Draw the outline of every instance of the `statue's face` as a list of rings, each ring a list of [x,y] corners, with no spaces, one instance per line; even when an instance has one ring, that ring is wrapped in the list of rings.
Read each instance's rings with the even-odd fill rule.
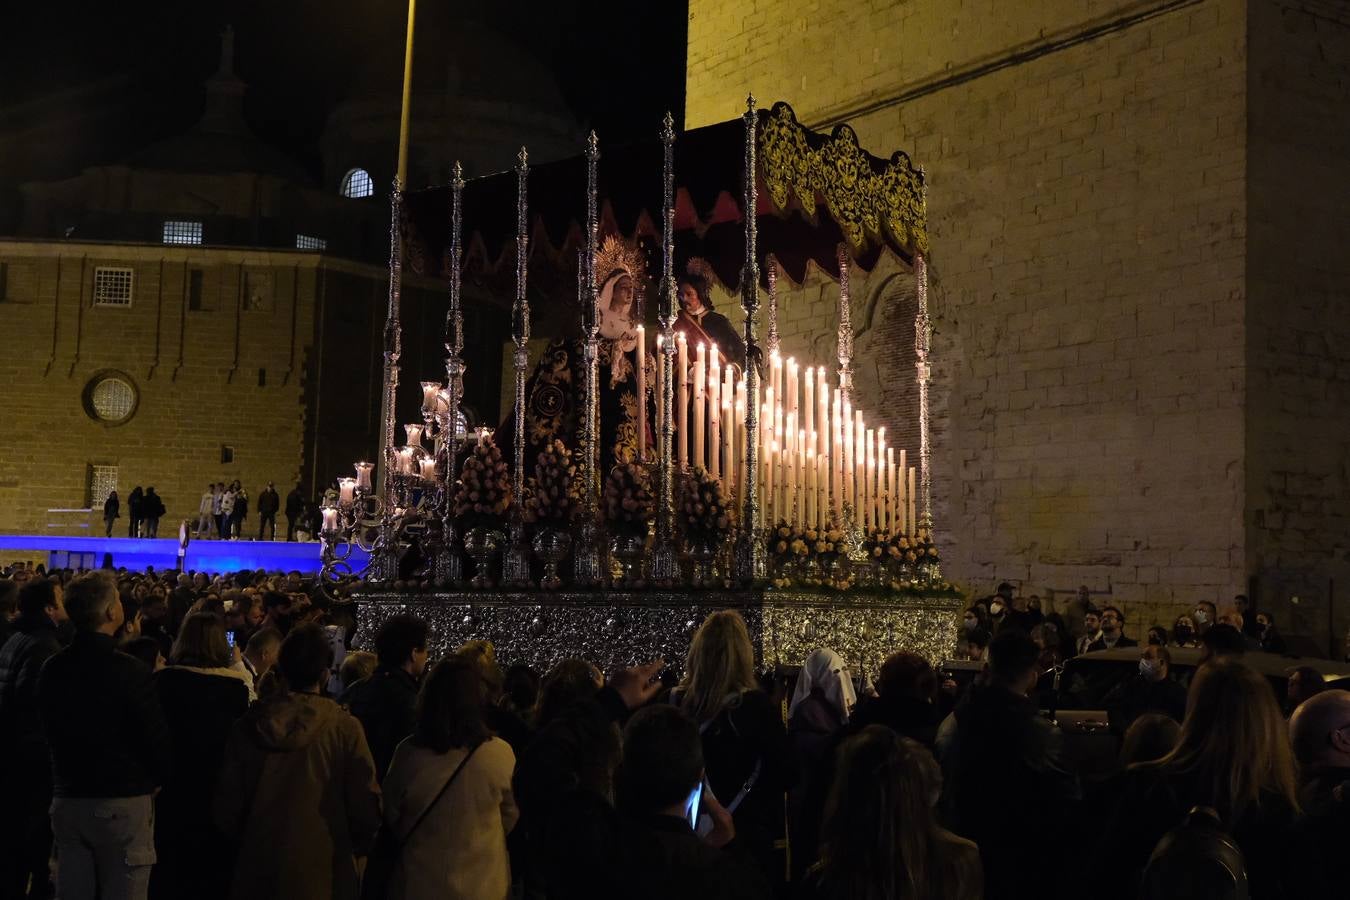
[[[620,277],[615,284],[611,295],[610,310],[619,313],[626,313],[633,299],[633,282],[630,276],[625,275]]]
[[[703,306],[696,289],[691,284],[685,284],[680,287],[679,300],[683,308],[688,312],[692,314],[698,313]]]

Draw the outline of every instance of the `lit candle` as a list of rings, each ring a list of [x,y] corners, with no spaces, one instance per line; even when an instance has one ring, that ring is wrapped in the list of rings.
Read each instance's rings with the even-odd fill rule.
[[[917,523],[915,505],[915,469],[912,467],[908,469],[908,486],[907,490],[908,510],[907,516],[910,526],[910,530],[912,534],[917,534]]]
[[[888,479],[889,528],[892,535],[904,533],[898,512],[898,497],[899,491],[896,476],[896,470],[893,447],[886,447]]]
[[[639,324],[636,328],[636,351],[635,356],[637,392],[637,448],[639,461],[646,458],[647,418],[647,411],[645,329],[644,325]]]
[[[855,443],[853,439],[853,419],[851,403],[845,398],[842,413],[844,466],[843,471],[844,482],[843,501],[854,509],[856,515],[855,481],[854,477],[855,469]]]
[[[863,419],[861,410],[853,410],[854,420],[853,436],[854,446],[854,474],[854,508],[856,520],[860,522],[864,520],[863,508],[865,505],[865,497],[863,493],[865,480],[865,456],[864,445],[865,435]]]
[[[832,495],[833,502],[832,511],[834,517],[837,521],[841,517],[843,498],[843,479],[842,472],[844,459],[842,435],[842,416],[841,391],[836,388],[833,395],[832,424],[832,464],[831,476],[833,484]]]
[[[428,416],[434,413],[436,408],[437,396],[441,388],[440,382],[432,381],[424,381],[420,383],[424,394],[422,406],[423,416]]]
[[[677,431],[676,438],[678,449],[678,464],[682,470],[688,468],[688,407],[689,401],[688,380],[687,342],[683,331],[677,334],[677,390],[675,399],[677,406]]]
[[[371,489],[371,476],[373,468],[373,464],[368,462],[359,462],[354,465],[356,473],[356,491],[369,492]]]
[[[349,477],[343,477],[338,479],[339,493],[339,502],[341,506],[346,507],[350,506],[354,501],[354,493],[357,479]]]
[[[798,366],[794,358],[788,358],[787,363],[787,381],[783,396],[785,402],[784,413],[785,419],[788,414],[792,414],[795,420],[799,421],[798,408],[799,393],[798,372]],[[796,432],[789,428],[789,440],[795,449]]]
[[[486,426],[480,426],[476,429],[477,441],[477,446],[481,448],[485,445],[488,434],[488,430]]]
[[[900,451],[900,457],[897,469],[897,474],[899,481],[899,491],[900,495],[898,509],[900,509],[902,533],[907,534],[911,532],[912,524],[907,517],[907,506],[908,490],[905,483],[907,476],[907,452],[903,447]]]
[[[708,472],[713,479],[720,479],[721,433],[721,371],[718,349],[714,343],[710,347],[706,405],[708,424],[707,446]]]
[[[796,498],[795,513],[797,524],[804,525],[808,520],[809,502],[807,456],[805,448],[806,444],[806,433],[804,429],[799,429],[797,437],[797,449],[794,455],[794,478]]]
[[[330,506],[321,506],[322,526],[323,532],[333,533],[338,530],[338,515],[339,511],[336,507]]]
[[[694,412],[692,467],[706,469],[705,446],[706,409],[706,346],[701,342],[696,349],[693,384]]]
[[[783,507],[789,522],[795,523],[796,493],[797,489],[796,454],[793,449],[796,431],[795,424],[795,414],[785,413],[785,422],[784,441],[780,444],[784,447],[783,460]]]
[[[874,511],[872,500],[874,463],[873,454],[874,430],[869,428],[864,430],[863,472],[864,476],[863,503],[863,514],[862,518],[865,531],[875,528]]]
[[[808,368],[804,371],[803,385],[804,397],[802,407],[801,423],[804,431],[810,443],[809,448],[815,451],[815,438],[814,369]],[[812,458],[815,454],[813,451]]]
[[[414,474],[413,457],[414,453],[413,448],[405,446],[398,449],[396,453],[396,471],[401,474]]]
[[[819,436],[818,455],[822,455],[828,458],[830,436],[828,422],[828,388],[824,366],[819,366],[817,370],[817,398],[819,406],[817,431]]]
[[[656,406],[656,425],[658,448],[663,447],[664,433],[664,392],[665,388],[664,354],[663,350],[664,342],[663,335],[657,334],[655,344],[656,371],[657,383],[655,396]]]
[[[809,434],[810,441],[806,445],[805,459],[806,477],[806,486],[805,495],[806,499],[805,518],[805,524],[809,527],[814,527],[817,523],[817,456],[814,445],[814,434]]]
[[[429,457],[425,457],[419,460],[421,477],[425,480],[434,482],[436,479],[436,459]]]
[[[734,451],[735,435],[734,412],[735,408],[730,377],[728,377],[722,397],[721,426],[722,441],[719,450],[722,456],[721,477],[724,498],[730,504],[735,490],[736,470]],[[729,365],[727,371],[730,376]]]
[[[422,447],[422,439],[424,431],[424,426],[420,424],[408,424],[404,426],[407,439],[406,444],[410,447],[414,447],[418,448]]]
[[[884,532],[889,533],[888,528],[887,514],[888,499],[885,436],[886,427],[882,426],[877,429],[877,448],[876,453],[877,475],[877,490],[875,502],[878,510],[878,518],[879,526]]]

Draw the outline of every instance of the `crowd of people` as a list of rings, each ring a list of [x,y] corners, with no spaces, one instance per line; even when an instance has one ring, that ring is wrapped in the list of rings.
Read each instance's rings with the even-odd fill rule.
[[[189,520],[189,532],[194,539],[247,540],[251,529],[246,524],[250,510],[250,493],[239,481],[210,483],[201,495],[195,517]],[[299,484],[286,495],[284,507],[273,482],[269,482],[257,495],[257,540],[276,540],[277,514],[284,511],[287,541],[309,540],[315,532],[315,506],[305,498]],[[153,486],[143,489],[138,484],[127,497],[128,538],[157,538],[160,520],[168,511]],[[122,517],[122,504],[117,491],[113,489],[104,501],[103,514],[106,536],[111,537],[117,520]]]
[[[1170,678],[1171,640],[1141,646],[1139,674],[1118,686],[1131,700],[1114,770],[1087,778],[1076,771],[1062,733],[1037,702],[1046,654],[1065,639],[1121,647],[1124,617],[1110,607],[1093,611],[1100,633],[1052,635],[1028,605],[1003,592],[968,615],[992,617],[979,677],[958,689],[925,659],[900,647],[874,672],[856,672],[828,647],[814,650],[794,673],[760,673],[746,623],[736,611],[713,612],[698,627],[678,677],[660,660],[606,674],[582,658],[564,658],[546,672],[498,662],[492,643],[474,640],[437,659],[427,623],[410,615],[388,615],[368,638],[373,652],[352,649],[356,623],[345,583],[324,590],[298,573],[46,572],[23,566],[0,579],[0,797],[0,898],[51,896],[70,898],[642,898],[800,898],[806,900],[1014,897],[1318,897],[1339,895],[1350,879],[1342,847],[1350,836],[1350,692],[1324,689],[1283,711],[1270,682],[1251,668],[1243,632],[1202,605],[1194,621],[1204,660],[1184,688]]]

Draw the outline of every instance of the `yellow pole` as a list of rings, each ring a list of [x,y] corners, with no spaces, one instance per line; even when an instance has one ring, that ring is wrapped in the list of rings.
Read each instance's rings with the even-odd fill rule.
[[[407,190],[407,160],[410,124],[410,115],[416,0],[408,0],[407,30],[406,39],[398,154],[397,177],[401,189]]]

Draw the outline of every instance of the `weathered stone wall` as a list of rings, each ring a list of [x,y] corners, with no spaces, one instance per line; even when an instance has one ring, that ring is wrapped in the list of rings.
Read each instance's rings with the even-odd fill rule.
[[[126,499],[133,485],[155,486],[168,511],[161,533],[175,533],[178,519],[195,515],[206,482],[239,479],[255,497],[269,479],[285,486],[300,474],[303,419],[300,401],[305,353],[310,340],[316,269],[314,255],[178,248],[3,241],[0,250],[8,275],[0,322],[7,349],[0,362],[6,424],[0,438],[0,530],[42,533],[53,518],[47,509],[87,506],[89,465],[116,465],[126,528]],[[92,377],[108,369],[122,373],[140,395],[135,413],[127,423],[109,427],[86,414],[83,394]],[[130,308],[95,307],[91,300],[96,266],[127,266],[135,270],[134,295]],[[201,310],[188,309],[191,271],[201,271]],[[221,445],[234,447],[234,463],[221,465]]]
[[[978,592],[1005,578],[1041,595],[1087,583],[1102,600],[1127,606],[1134,632],[1203,598],[1224,602],[1244,586],[1244,352],[1246,205],[1246,8],[1241,0],[1094,3],[1057,0],[1020,4],[1016,16],[994,0],[816,3],[693,0],[690,9],[686,123],[691,127],[735,116],[751,90],[763,105],[786,98],[813,128],[849,120],[865,146],[881,155],[903,147],[927,170],[932,241],[931,299],[935,321],[934,512],[949,572]],[[884,386],[913,381],[912,362],[894,358],[902,332],[871,343],[859,335],[860,368],[873,368]],[[832,339],[834,318],[828,288],[785,301]],[[903,329],[884,305],[872,327]],[[854,323],[871,287],[855,285]]]
[[[1249,564],[1260,600],[1281,612],[1280,624],[1339,647],[1350,623],[1350,518],[1345,505],[1350,492],[1350,254],[1350,219],[1350,9],[1340,4],[1251,0],[1250,100],[1248,189],[1250,216],[1247,377],[1248,408],[1246,473]]]

